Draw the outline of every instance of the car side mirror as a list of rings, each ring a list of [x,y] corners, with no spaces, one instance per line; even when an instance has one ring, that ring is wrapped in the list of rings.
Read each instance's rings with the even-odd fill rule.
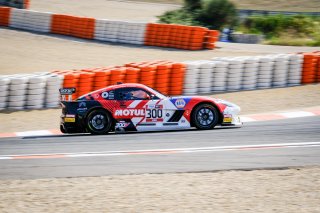
[[[150,95],[150,100],[153,100],[156,96],[153,94]]]

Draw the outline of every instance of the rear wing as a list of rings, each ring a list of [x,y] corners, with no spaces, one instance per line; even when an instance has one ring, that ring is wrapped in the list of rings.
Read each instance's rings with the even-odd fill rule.
[[[72,95],[76,92],[76,88],[60,88],[59,90],[61,98],[61,101],[72,101],[73,99],[72,100]]]

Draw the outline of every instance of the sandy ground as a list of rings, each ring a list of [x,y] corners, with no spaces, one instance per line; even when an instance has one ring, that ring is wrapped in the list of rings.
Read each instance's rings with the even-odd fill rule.
[[[225,171],[213,173],[161,174],[128,175],[100,177],[27,180],[0,180],[0,212],[124,212],[238,212],[276,212],[289,213],[296,212],[303,213],[320,212],[319,202],[320,198],[320,167],[307,167],[305,168],[294,168],[283,170],[239,171]]]
[[[272,111],[287,110],[305,108],[309,107],[320,106],[320,84],[313,84],[315,85],[310,85],[287,88],[283,88],[264,90],[237,92],[212,95],[214,97],[224,99],[238,104],[242,109],[241,115],[268,112]],[[59,119],[61,111],[60,109],[51,109],[47,110],[13,111],[15,112],[5,111],[0,114],[0,132],[9,132],[48,129],[59,129]]]
[[[320,167],[307,167],[307,168],[267,171],[228,171],[213,173],[165,174],[155,174],[78,178],[45,179],[37,180],[0,180],[0,212],[157,212],[320,212],[319,202],[320,198]],[[163,59],[182,61],[187,60],[207,59],[218,56],[256,55],[274,53],[298,52],[319,50],[319,48],[299,47],[288,47],[218,43],[218,49],[209,51],[187,51],[171,49],[102,43],[60,36],[44,35],[0,28],[0,74],[26,73],[30,72],[115,65],[136,61]],[[156,16],[164,11],[175,6],[124,2],[120,1],[88,0],[32,0],[31,9],[88,16],[99,18],[154,21]],[[316,106],[320,105],[320,84],[282,89],[276,89],[214,95],[236,103],[242,107],[242,114],[247,114]],[[20,112],[0,112],[0,132],[20,131],[58,128],[60,109]]]
[[[244,44],[224,43],[218,43],[218,48],[214,50],[190,51],[165,48],[152,47],[129,45],[105,43],[98,42],[57,35],[42,35],[28,32],[12,30],[5,28],[0,28],[0,44],[1,48],[0,63],[0,74],[26,73],[68,69],[97,67],[113,65],[121,65],[129,62],[133,62],[153,60],[171,60],[175,61],[198,60],[210,59],[214,57],[227,56],[263,55],[268,54],[315,51],[320,49],[315,47],[294,47]]]
[[[90,17],[102,19],[110,19],[136,21],[148,22],[152,22],[157,20],[156,16],[158,16],[169,10],[173,10],[178,8],[181,6],[169,4],[158,4],[144,2],[134,1],[136,2],[128,1],[99,0],[67,0],[69,1],[61,0],[32,0],[31,3],[30,9],[38,11],[50,12],[62,14],[69,14],[73,15]]]

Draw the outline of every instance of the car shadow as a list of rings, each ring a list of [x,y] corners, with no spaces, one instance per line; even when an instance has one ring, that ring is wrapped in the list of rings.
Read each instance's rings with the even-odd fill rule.
[[[89,133],[82,133],[68,134],[54,135],[34,136],[25,136],[21,138],[24,139],[32,139],[51,138],[67,138],[72,137],[70,138],[76,137],[80,137],[78,136],[85,137],[93,137],[102,136],[129,135],[140,134],[144,135],[149,134],[163,133],[180,132],[193,132],[212,131],[219,131],[227,129],[236,129],[241,128],[238,126],[220,126],[213,129],[207,130],[199,130],[195,128],[188,129],[174,130],[153,131],[137,132],[133,131],[127,132],[112,132],[108,134],[102,135],[93,135]]]

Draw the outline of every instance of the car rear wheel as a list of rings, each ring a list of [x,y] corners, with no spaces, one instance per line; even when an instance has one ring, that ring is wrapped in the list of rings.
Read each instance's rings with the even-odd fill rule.
[[[217,124],[219,120],[219,117],[217,109],[213,106],[209,104],[201,104],[195,108],[192,115],[192,119],[194,126],[198,129],[205,130],[209,129],[213,129]]]
[[[110,115],[104,110],[98,109],[100,110],[95,110],[89,113],[88,117],[87,118],[87,127],[88,131],[92,134],[96,134],[100,135],[102,134],[106,134],[110,131],[112,124],[112,120]]]

